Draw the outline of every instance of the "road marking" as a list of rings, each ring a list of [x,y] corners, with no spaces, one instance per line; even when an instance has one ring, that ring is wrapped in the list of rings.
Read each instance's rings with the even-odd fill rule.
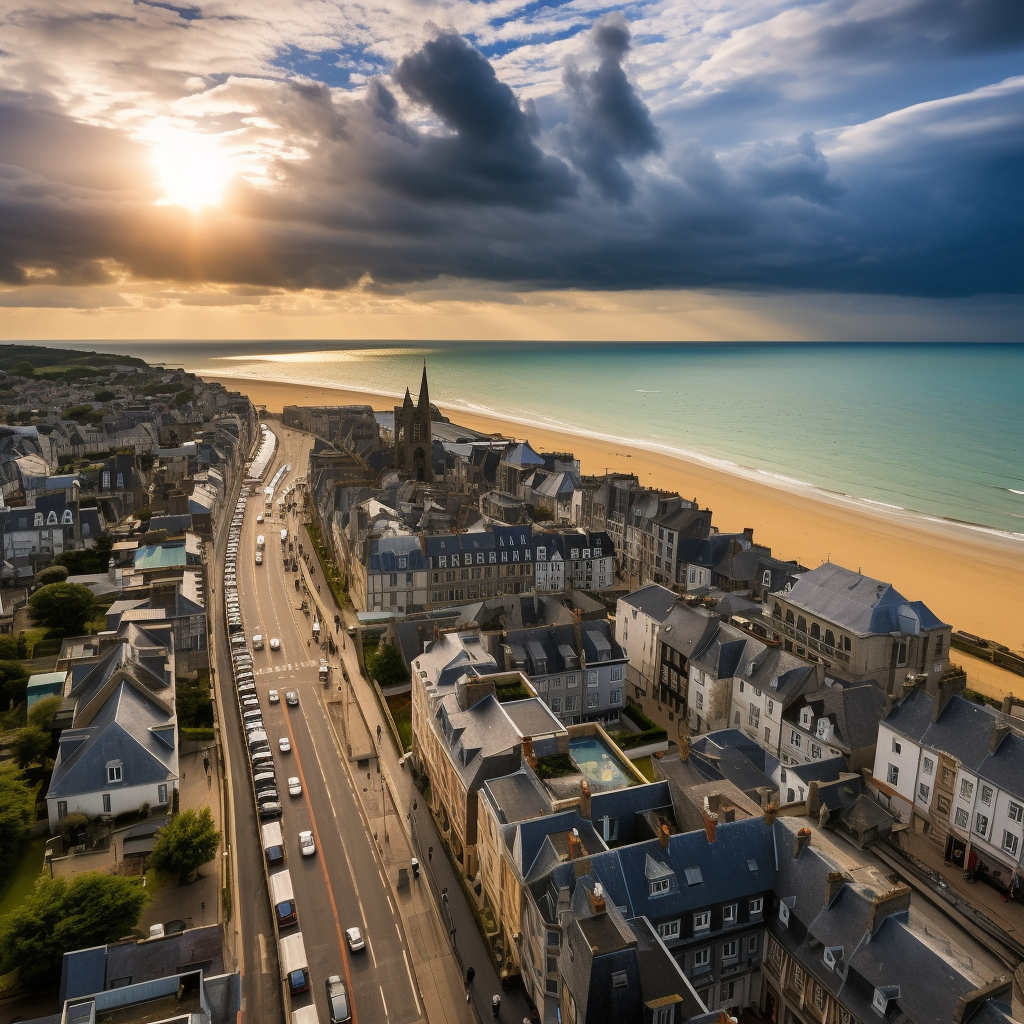
[[[369,949],[370,953],[375,969],[377,968],[377,963],[371,942],[368,933],[364,931],[365,939],[368,950]],[[365,921],[364,923],[364,929],[365,927]]]
[[[394,917],[396,913],[394,905],[389,894],[386,894],[391,912]]]
[[[384,994],[383,986],[380,986],[380,993],[384,1010],[385,1017],[388,1018],[389,1017],[387,1005]]]
[[[417,1012],[422,1014],[422,1010],[408,957],[406,950],[403,947],[403,956],[411,989],[416,1003]]]
[[[270,973],[268,965],[266,941],[265,937],[262,933],[258,933],[258,943],[260,951],[261,963],[261,971],[264,975]]]

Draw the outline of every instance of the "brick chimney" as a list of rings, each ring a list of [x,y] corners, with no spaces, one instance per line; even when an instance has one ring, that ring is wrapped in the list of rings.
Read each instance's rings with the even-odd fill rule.
[[[1010,726],[1008,721],[1003,715],[999,715],[996,719],[990,738],[989,747],[990,753],[994,754],[1004,738],[1010,733]]]
[[[765,824],[769,826],[773,825],[777,817],[778,807],[777,803],[773,802],[769,802],[765,808],[764,820]]]
[[[951,697],[963,688],[960,680],[956,678],[943,678],[938,681],[933,699],[932,722],[937,721]]]
[[[669,827],[666,823],[662,823],[659,827],[658,834],[660,844],[663,849],[668,849],[670,842],[670,835],[671,835]]]
[[[754,528],[750,527],[743,527],[743,534],[746,539],[752,541],[754,530]]]
[[[719,815],[711,810],[708,796],[704,797],[702,812],[703,822],[708,842],[712,845],[716,840],[716,830],[719,819]],[[667,828],[663,824],[662,828]]]
[[[1007,694],[1003,699],[1000,711],[1003,715],[1007,715],[1011,714],[1013,705],[1013,699],[1012,695]]]
[[[843,872],[833,871],[827,875],[825,901],[826,906],[830,905],[843,887],[847,879]]]
[[[569,834],[568,839],[568,855],[570,860],[575,860],[580,857],[582,849],[582,842],[579,835],[578,830],[574,828]]]
[[[870,906],[867,927],[870,932],[874,933],[879,925],[889,916],[909,909],[911,900],[911,889],[903,883],[898,883],[889,890],[873,897]]]
[[[794,859],[798,857],[803,849],[810,843],[812,836],[812,830],[804,826],[797,832],[794,845],[793,855]]]
[[[532,737],[528,736],[523,736],[523,757],[529,765],[531,769],[536,769],[537,763],[537,758],[534,749]]]
[[[580,799],[579,812],[581,816],[586,819],[590,819],[591,815],[591,792],[589,783],[586,779],[582,779],[580,786]]]
[[[598,882],[594,886],[593,890],[586,889],[594,915],[605,913],[606,907],[606,903],[602,884]]]

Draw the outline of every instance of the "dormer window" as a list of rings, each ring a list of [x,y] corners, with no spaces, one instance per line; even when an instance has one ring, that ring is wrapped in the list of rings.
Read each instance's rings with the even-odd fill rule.
[[[810,707],[806,707],[801,710],[801,716],[800,720],[802,729],[810,729],[812,712]]]
[[[649,894],[651,897],[668,893],[670,888],[670,879],[666,878],[652,879],[649,884]]]
[[[831,947],[826,947],[823,954],[823,959],[825,964],[830,970],[834,971],[843,959],[844,951],[844,947],[840,946],[833,946]]]

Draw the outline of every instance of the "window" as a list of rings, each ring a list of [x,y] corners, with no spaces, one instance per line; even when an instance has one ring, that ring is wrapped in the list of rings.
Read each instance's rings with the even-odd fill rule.
[[[899,770],[898,766],[892,764],[888,764],[887,781],[889,784],[894,786],[898,785]]]
[[[734,998],[735,983],[733,980],[728,982],[722,983],[720,993],[720,999],[724,1002],[728,1002]]]
[[[722,944],[722,955],[723,961],[729,961],[737,959],[738,955],[738,941],[734,939]]]
[[[937,798],[937,806],[940,813],[944,814],[948,814],[950,807],[950,803],[947,797],[940,794]]]
[[[744,681],[740,679],[739,684],[739,692],[742,693],[744,692]]]
[[[960,789],[961,797],[969,799],[972,796],[974,783],[966,779],[962,779]]]
[[[619,687],[610,691],[609,705],[613,706],[621,704],[622,696],[622,691]]]
[[[613,681],[618,681],[622,679],[622,670],[621,666],[613,666],[610,671],[610,679]]]
[[[988,828],[989,820],[987,816],[980,813],[976,815],[975,830],[982,837],[986,836]]]
[[[558,987],[558,983],[557,979],[548,978],[546,981],[546,992],[550,995],[557,995]]]
[[[587,694],[587,709],[593,709],[599,707],[599,694]]]
[[[710,930],[710,911],[706,911],[694,914],[694,925],[693,923],[694,932],[705,931]]]
[[[617,988],[622,987],[628,987],[627,975],[625,971],[617,971],[612,972],[611,979],[613,987]],[[553,972],[556,968],[552,968]]]
[[[990,805],[992,799],[993,791],[991,787],[986,785],[981,786],[980,796],[981,802],[987,805]]]
[[[892,742],[892,752],[898,755],[901,754],[901,743],[893,737]]]
[[[551,710],[556,713],[559,713],[561,710],[561,698],[552,698],[551,703]]]
[[[656,1008],[652,1020],[652,1024],[674,1024],[674,1005]]]
[[[68,806],[67,801],[57,801],[57,813],[58,819],[62,819],[68,816]]]
[[[769,726],[764,729],[764,740],[766,745],[770,746],[771,742],[771,730]]]
[[[923,783],[919,783],[919,799],[923,802],[928,803],[930,792],[930,787]]]
[[[1019,843],[1019,838],[1011,832],[1004,830],[1002,841],[1002,849],[1007,852],[1016,857]]]
[[[801,735],[794,730],[791,733],[791,742],[795,749],[801,749]]]
[[[761,915],[763,911],[763,898],[751,899],[749,905],[749,912],[752,917],[756,915]]]
[[[663,939],[675,939],[679,937],[680,927],[680,923],[678,919],[672,921],[663,923],[658,925],[658,930],[659,936]]]
[[[701,950],[696,951],[693,956],[693,965],[695,968],[700,967],[705,967],[710,965],[710,948],[706,948]]]
[[[167,805],[167,796],[168,790],[166,784],[160,784],[158,787],[158,805]]]
[[[570,712],[578,710],[579,706],[579,696],[567,696],[565,699],[565,708],[566,712]]]
[[[819,1009],[823,1009],[824,999],[824,992],[822,986],[815,981],[813,988],[813,999],[815,1006]]]
[[[650,896],[660,895],[668,892],[670,887],[670,881],[668,878],[652,879],[649,884],[649,892]]]
[[[735,923],[737,919],[737,904],[732,904],[723,907],[723,924]]]
[[[102,802],[103,812],[107,814],[111,813],[111,799],[110,794],[102,794]]]
[[[758,950],[758,935],[754,935],[747,938],[747,949],[748,955],[756,954]]]
[[[960,828],[967,828],[968,824],[968,813],[966,809],[961,808],[957,808],[955,815],[955,825]]]
[[[821,759],[821,747],[816,744],[812,744],[812,759]]]
[[[896,641],[895,645],[896,661],[897,666],[905,666],[907,663],[907,645],[906,641]]]
[[[698,711],[703,710],[703,693],[697,690],[695,697],[695,706]]]
[[[748,720],[749,724],[756,729],[759,725],[759,721],[760,709],[752,704],[749,707]]]
[[[106,766],[107,780],[108,784],[116,783],[122,781],[122,767],[120,763],[112,764]]]
[[[924,756],[923,763],[923,770],[925,774],[931,775],[934,770],[934,761],[930,758]]]
[[[942,784],[948,787],[952,787],[954,779],[954,775],[952,769],[944,766],[942,769]]]
[[[1010,802],[1007,813],[1008,818],[1011,820],[1019,823],[1024,821],[1024,806],[1021,805],[1014,802]]]

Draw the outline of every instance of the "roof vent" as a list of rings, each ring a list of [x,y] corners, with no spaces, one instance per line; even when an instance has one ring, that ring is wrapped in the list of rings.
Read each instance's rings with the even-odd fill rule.
[[[840,946],[831,946],[824,949],[823,957],[825,965],[831,970],[835,971],[837,967],[841,967],[844,953],[844,947]]]
[[[888,986],[880,986],[875,988],[872,1000],[872,1008],[880,1015],[885,1016],[888,1012],[893,1002],[899,999],[900,993],[900,988],[897,984]]]

